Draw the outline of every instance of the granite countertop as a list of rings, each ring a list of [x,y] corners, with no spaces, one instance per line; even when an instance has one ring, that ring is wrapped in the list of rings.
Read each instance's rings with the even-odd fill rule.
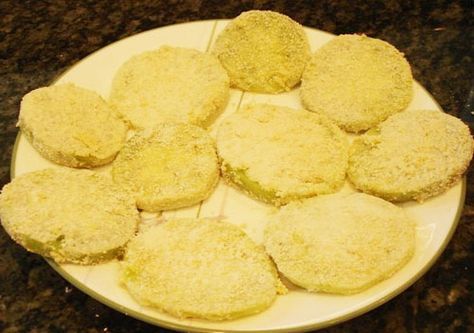
[[[147,30],[171,24],[204,19],[231,18],[248,9],[270,9],[287,14],[304,25],[335,33],[362,33],[388,41],[405,53],[412,66],[414,76],[435,98],[447,113],[458,116],[465,104],[472,81],[473,10],[471,1],[279,1],[231,1],[227,2],[198,0],[152,1],[4,1],[0,2],[0,70],[1,74],[0,93],[1,104],[0,119],[1,142],[0,167],[0,187],[9,181],[9,168],[13,144],[17,133],[16,123],[20,99],[27,91],[46,85],[74,63],[94,51],[116,40]],[[89,297],[60,277],[41,257],[27,252],[12,241],[0,227],[0,331],[7,333],[22,332],[171,332],[139,321],[115,311]],[[473,264],[474,257],[474,173],[472,165],[468,177],[466,201],[458,227],[446,250],[431,269],[409,289],[385,304],[362,316],[322,331],[329,332],[474,332]]]

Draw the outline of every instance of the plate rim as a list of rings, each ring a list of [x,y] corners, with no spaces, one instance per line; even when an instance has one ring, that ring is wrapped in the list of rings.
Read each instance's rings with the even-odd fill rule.
[[[453,223],[441,245],[437,250],[430,260],[409,279],[384,297],[345,315],[318,323],[310,324],[288,328],[253,330],[232,330],[227,329],[218,331],[233,333],[256,332],[267,333],[274,332],[278,333],[283,332],[302,332],[312,330],[317,330],[341,323],[362,315],[378,307],[399,295],[421,278],[434,264],[444,251],[451,240],[459,224],[465,202],[467,182],[467,175],[465,174],[461,180],[461,193]],[[153,325],[185,332],[191,331],[196,332],[217,332],[213,329],[196,326],[183,325],[156,318],[141,312],[126,307],[100,294],[87,286],[70,274],[58,264],[51,259],[42,257],[56,272],[68,282],[89,296],[103,304],[125,315]],[[171,27],[205,22],[214,23],[212,30],[214,31],[218,22],[223,21],[230,21],[230,19],[212,19],[208,20],[200,20],[166,25],[143,31],[117,40],[97,49],[79,60],[54,77],[48,84],[53,85],[77,66],[100,51],[124,40],[155,30],[167,27]],[[10,182],[15,178],[16,157],[20,139],[23,134],[18,130],[12,150],[10,166]],[[438,108],[445,113],[443,109],[429,91],[422,85],[413,79],[426,95],[427,94]],[[306,29],[312,30],[332,36],[336,35],[313,27],[303,26]]]

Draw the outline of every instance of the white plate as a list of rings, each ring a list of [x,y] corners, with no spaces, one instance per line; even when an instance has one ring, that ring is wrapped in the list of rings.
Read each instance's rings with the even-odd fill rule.
[[[407,203],[402,205],[418,220],[416,253],[411,261],[392,277],[361,293],[349,296],[310,293],[294,288],[286,295],[278,297],[275,303],[267,310],[260,314],[232,321],[220,322],[211,322],[199,320],[180,320],[150,308],[145,308],[136,303],[118,283],[118,261],[95,266],[59,265],[48,261],[61,275],[78,288],[103,303],[126,314],[156,325],[182,330],[198,331],[267,332],[282,332],[301,331],[322,328],[367,312],[392,298],[414,283],[434,262],[444,249],[456,227],[464,200],[465,179],[445,193],[422,203]],[[132,55],[148,50],[155,49],[164,44],[193,48],[204,51],[210,48],[217,34],[224,28],[228,20],[204,21],[175,25],[144,32],[117,42],[103,48],[80,61],[59,78],[55,83],[73,82],[79,85],[96,91],[104,96],[108,96],[112,78],[118,67]],[[243,227],[255,241],[260,241],[262,229],[272,208],[248,198],[235,190],[220,183],[213,195],[202,204],[190,208],[164,213],[165,217],[176,216],[225,217],[229,221]],[[267,102],[296,108],[301,107],[297,88],[289,92],[277,95],[255,94],[232,90],[230,100],[224,115],[232,113],[242,105],[251,102]],[[18,135],[12,163],[12,176],[54,165],[44,159],[34,150],[23,136]],[[439,109],[438,103],[418,84],[414,85],[414,99],[408,108]],[[334,35],[305,27],[313,51],[331,39]],[[153,223],[153,216],[146,216],[146,223]],[[347,185],[343,191],[352,191]],[[100,170],[107,173],[107,167]]]

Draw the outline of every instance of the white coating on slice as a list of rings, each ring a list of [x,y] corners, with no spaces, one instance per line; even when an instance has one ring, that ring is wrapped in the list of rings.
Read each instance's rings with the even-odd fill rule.
[[[114,184],[110,177],[87,170],[65,169],[47,169],[24,174],[16,178],[4,187],[0,196],[0,215],[3,226],[13,239],[30,251],[49,257],[60,263],[94,264],[115,257],[120,254],[121,249],[135,233],[139,218],[132,195]]]
[[[303,105],[309,110],[326,115],[334,121],[342,128],[351,132],[357,132],[369,129],[384,120],[389,116],[406,108],[412,99],[413,80],[409,63],[397,49],[388,43],[381,40],[367,37],[363,35],[340,35],[330,41],[315,52],[305,69],[303,75],[300,93]]]
[[[125,123],[116,116],[106,102],[95,92],[69,84],[60,85],[40,88],[32,91],[22,98],[18,125],[32,145],[42,156],[56,163],[71,167],[93,167],[107,164],[113,160],[125,141],[127,130]]]
[[[312,196],[319,194],[336,192],[344,183],[348,154],[348,142],[343,132],[334,124],[325,117],[303,110],[296,110],[279,106],[264,104],[247,105],[224,120],[218,130],[217,143],[218,153],[223,162],[222,172],[224,176],[257,198],[279,205],[295,199]],[[263,197],[259,191],[248,187],[243,180],[234,174],[238,172],[244,172],[246,177],[268,194]]]
[[[469,165],[474,149],[474,142],[468,127],[457,118],[439,111],[423,110],[408,110],[391,117],[372,130],[356,139],[351,147],[350,152],[348,175],[352,183],[362,191],[376,195],[391,201],[404,201],[414,199],[420,201],[443,192],[459,181]]]
[[[176,219],[162,223],[143,232],[129,243],[124,261],[121,281],[137,301],[144,305],[156,307],[175,316],[220,320],[232,319],[261,312],[272,304],[278,292],[285,292],[285,288],[278,279],[275,267],[261,247],[255,244],[244,232],[234,225],[219,221],[200,219]]]
[[[214,56],[193,49],[164,46],[157,50],[142,53],[131,58],[120,67],[114,78],[109,100],[112,106],[128,121],[137,129],[151,128],[162,122],[184,122],[206,127],[211,124],[224,108],[228,100],[229,94],[229,79],[225,70]]]
[[[265,230],[265,246],[267,251],[275,261],[279,271],[294,283],[311,291],[346,294],[360,292],[389,277],[406,264],[413,254],[415,247],[415,223],[402,209],[379,198],[360,193],[334,194],[307,199],[301,202],[293,202],[282,208]]]

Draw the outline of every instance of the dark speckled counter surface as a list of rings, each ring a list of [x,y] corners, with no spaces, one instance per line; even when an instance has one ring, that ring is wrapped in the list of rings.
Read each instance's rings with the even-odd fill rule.
[[[388,41],[405,53],[412,66],[415,79],[428,89],[445,111],[456,116],[461,116],[473,78],[472,46],[474,39],[472,1],[277,1],[149,1],[13,1],[0,0],[0,150],[0,187],[9,181],[9,168],[13,144],[17,133],[16,122],[20,100],[24,94],[35,88],[46,85],[81,58],[110,43],[139,32],[171,24],[204,19],[231,18],[248,9],[270,9],[287,14],[304,25],[335,33],[362,33]],[[39,256],[28,253],[10,239],[0,227],[0,332],[170,332],[128,317],[105,306],[86,295],[64,280]],[[472,165],[468,174],[466,201],[458,228],[445,251],[432,268],[410,288],[384,305],[360,317],[327,329],[322,332],[474,332],[474,266],[474,173]]]

